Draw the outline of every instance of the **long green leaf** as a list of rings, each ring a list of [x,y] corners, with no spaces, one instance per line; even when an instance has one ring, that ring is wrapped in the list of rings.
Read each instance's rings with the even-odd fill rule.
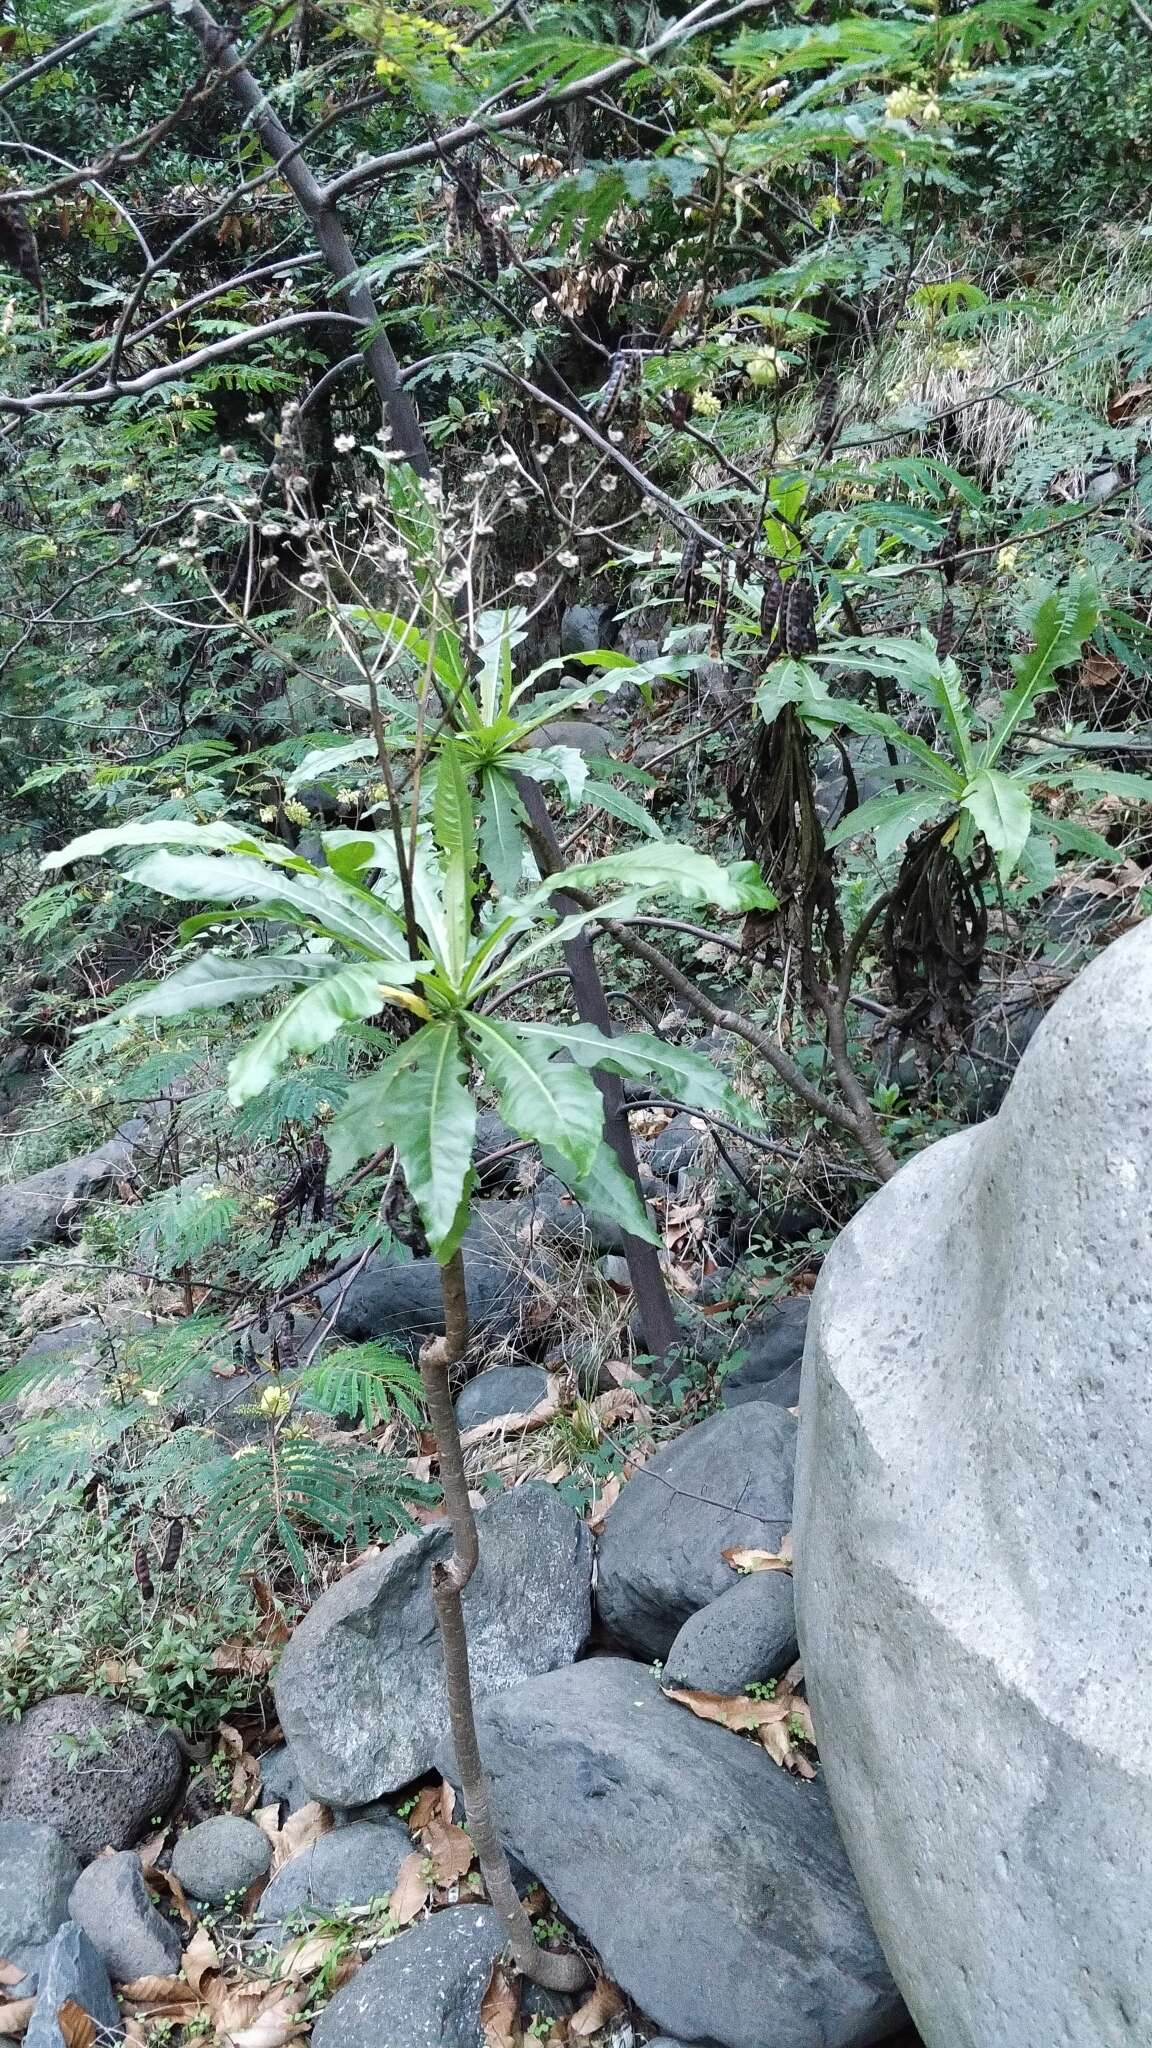
[[[606,1071],[636,1081],[655,1076],[672,1094],[690,1107],[738,1121],[756,1121],[746,1103],[734,1091],[719,1068],[702,1055],[644,1033],[624,1033],[610,1038],[583,1021],[564,1025],[521,1023],[516,1027],[522,1039],[536,1044],[544,1055],[565,1054],[582,1067]]]
[[[1099,609],[1095,586],[1087,577],[1073,577],[1064,589],[1048,593],[1034,609],[1028,622],[1035,644],[1028,654],[1013,663],[1016,683],[1004,698],[999,720],[980,753],[981,766],[993,767],[1040,694],[1054,686],[1056,671],[1076,660],[1097,622]]]
[[[311,749],[288,778],[285,786],[290,795],[302,786],[314,781],[324,779],[350,764],[374,757],[376,753],[376,741],[369,736],[344,741],[327,747]]]
[[[662,840],[663,832],[646,808],[612,784],[599,780],[588,780],[583,787],[582,803],[590,809],[602,811],[621,822],[630,825],[648,839]]]
[[[233,851],[256,854],[277,864],[291,858],[290,850],[277,842],[269,841],[234,822],[222,821],[201,824],[178,820],[150,820],[94,830],[79,836],[63,848],[45,856],[40,864],[43,870],[58,870],[81,858],[94,857],[116,849],[146,846],[187,846],[202,852]]]
[[[213,1008],[260,997],[278,987],[318,983],[338,972],[345,963],[331,956],[287,955],[261,955],[243,959],[209,951],[192,960],[152,990],[133,999],[116,1013],[118,1019],[179,1016],[191,1011]]]
[[[711,857],[679,842],[663,841],[650,847],[634,848],[579,867],[568,868],[550,877],[541,885],[541,894],[565,888],[582,891],[606,884],[619,885],[645,895],[677,897],[689,905],[710,905],[722,910],[735,911],[776,908],[776,900],[753,862],[741,862],[723,867]]]
[[[386,1120],[389,1140],[394,1144],[411,1195],[419,1211],[433,1255],[443,1263],[453,1255],[466,1225],[476,1121],[476,1104],[467,1084],[467,1065],[456,1022],[425,1025],[389,1062]]]
[[[601,1140],[604,1108],[597,1086],[576,1064],[551,1059],[546,1049],[523,1034],[518,1027],[474,1014],[467,1020],[467,1031],[489,1081],[499,1098],[502,1115],[518,1136],[551,1146],[580,1175],[590,1170]]]
[[[1031,833],[1033,809],[1027,790],[1020,782],[996,770],[983,768],[974,776],[961,801],[961,806],[972,818],[993,851],[1001,880],[1007,882]]]
[[[524,864],[526,814],[511,778],[501,769],[493,767],[482,771],[480,789],[479,843],[481,857],[498,893],[511,896],[520,883]]]
[[[399,919],[384,905],[332,873],[283,873],[244,856],[161,853],[152,855],[131,871],[134,880],[178,901],[217,902],[226,905],[245,903],[259,906],[271,914],[306,923],[388,963],[392,980],[398,978],[393,969],[408,960]]]
[[[239,1053],[229,1068],[229,1101],[238,1107],[264,1091],[275,1080],[288,1060],[295,1054],[308,1054],[331,1041],[345,1025],[363,1020],[382,1008],[385,1000],[377,967],[354,962],[300,991]]]
[[[455,746],[450,741],[443,744],[436,758],[433,827],[436,842],[442,852],[443,900],[448,969],[454,984],[460,980],[469,949],[476,866],[476,827],[467,775]]]
[[[933,792],[924,794],[904,793],[883,794],[869,800],[826,829],[825,838],[829,848],[872,832],[875,836],[877,858],[883,861],[904,844],[908,837],[923,824],[944,813],[948,800]]]
[[[636,1189],[605,1142],[599,1145],[590,1166],[584,1174],[575,1173],[569,1160],[551,1147],[541,1144],[541,1155],[545,1165],[563,1181],[580,1204],[588,1211],[613,1222],[630,1234],[650,1244],[659,1245],[661,1240]]]

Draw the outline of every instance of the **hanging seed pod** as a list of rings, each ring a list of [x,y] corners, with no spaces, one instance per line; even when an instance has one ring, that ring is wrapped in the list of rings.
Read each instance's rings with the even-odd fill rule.
[[[839,382],[836,372],[830,368],[823,375],[817,388],[818,409],[815,423],[808,445],[816,445],[822,454],[826,452],[836,437],[840,423]]]
[[[808,577],[797,573],[792,577],[785,590],[781,626],[781,635],[785,653],[794,658],[801,658],[816,651],[819,645],[814,623],[815,609],[815,592]]]
[[[597,400],[593,416],[600,425],[607,422],[618,405],[628,373],[630,362],[629,353],[619,349],[612,358],[608,377]]]
[[[164,1548],[159,1569],[164,1573],[169,1573],[175,1569],[180,1555],[184,1538],[185,1525],[183,1519],[176,1517],[169,1524]]]
[[[770,641],[777,632],[784,592],[782,579],[774,560],[765,564],[763,591],[760,612],[760,633],[765,642]]]
[[[704,556],[704,546],[699,534],[690,534],[685,541],[676,578],[676,587],[686,606],[690,608],[696,597],[699,574]]]
[[[712,660],[720,661],[723,657],[728,601],[728,562],[725,558],[721,564],[716,596],[711,624],[709,655]]]
[[[951,595],[946,595],[942,605],[935,632],[935,642],[937,655],[942,660],[950,653],[956,639],[956,626],[955,611]]]
[[[147,1549],[142,1545],[136,1549],[133,1560],[133,1571],[142,1597],[146,1602],[152,1600],[155,1591]]]
[[[947,586],[951,586],[955,581],[962,508],[959,504],[954,507],[942,542],[937,560]]]

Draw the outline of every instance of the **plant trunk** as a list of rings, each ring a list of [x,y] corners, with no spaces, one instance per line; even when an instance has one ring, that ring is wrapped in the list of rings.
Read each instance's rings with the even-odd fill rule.
[[[442,1487],[454,1538],[453,1556],[432,1566],[432,1588],[441,1638],[452,1735],[463,1792],[468,1829],[476,1849],[489,1900],[506,1924],[513,1963],[526,1978],[553,1991],[577,1991],[588,1982],[588,1972],[579,1955],[548,1952],[536,1943],[528,1915],[516,1891],[494,1820],[490,1790],[479,1750],[462,1595],[475,1570],[479,1552],[477,1525],[470,1500],[450,1383],[450,1369],[467,1347],[469,1325],[463,1257],[458,1250],[442,1271],[446,1335],[429,1340],[421,1349],[420,1369],[427,1406],[438,1449]]]
[[[662,1362],[682,1339],[657,1248],[625,1231],[625,1254],[647,1351]],[[590,939],[581,932],[563,948],[578,1016],[608,1036],[612,1035],[611,1015]],[[593,1072],[604,1102],[604,1138],[644,1204],[621,1077]],[[516,777],[517,789],[527,812],[538,862],[550,874],[564,865],[554,829],[538,783],[527,777]],[[578,910],[583,905],[559,889],[552,899],[562,916]]]

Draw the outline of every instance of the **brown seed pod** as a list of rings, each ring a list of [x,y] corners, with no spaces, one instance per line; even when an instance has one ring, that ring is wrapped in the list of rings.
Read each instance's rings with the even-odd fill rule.
[[[142,1598],[149,1602],[154,1596],[154,1584],[152,1579],[149,1556],[146,1547],[142,1545],[136,1549],[133,1560],[133,1570]]]

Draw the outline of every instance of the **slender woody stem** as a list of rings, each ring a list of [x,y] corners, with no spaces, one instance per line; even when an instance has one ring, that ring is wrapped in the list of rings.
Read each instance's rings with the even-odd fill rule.
[[[469,1832],[476,1849],[489,1900],[505,1923],[514,1966],[525,1976],[550,1990],[575,1991],[586,1985],[588,1973],[579,1955],[547,1952],[536,1943],[529,1918],[512,1880],[507,1857],[497,1830],[477,1732],[462,1595],[475,1570],[479,1554],[478,1530],[471,1503],[450,1385],[450,1371],[467,1347],[469,1324],[463,1257],[458,1250],[441,1271],[446,1333],[425,1343],[420,1353],[420,1368],[426,1402],[438,1449],[441,1481],[455,1545],[451,1557],[432,1566],[432,1589],[441,1639],[451,1728]]]

